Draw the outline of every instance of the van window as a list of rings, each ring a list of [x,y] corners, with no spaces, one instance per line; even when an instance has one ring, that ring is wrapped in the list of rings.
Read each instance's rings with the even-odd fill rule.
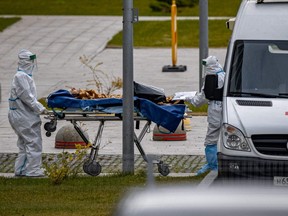
[[[265,94],[273,96],[288,95],[288,41],[245,41],[241,40],[235,42],[229,78],[228,96],[258,96],[265,95]]]

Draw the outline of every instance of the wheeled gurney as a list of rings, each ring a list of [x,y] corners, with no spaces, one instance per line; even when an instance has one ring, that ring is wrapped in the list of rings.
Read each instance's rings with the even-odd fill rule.
[[[91,151],[88,159],[84,161],[83,168],[84,172],[95,177],[101,173],[101,165],[96,161],[100,146],[102,134],[104,127],[106,121],[122,121],[122,111],[121,107],[122,103],[122,99],[116,99],[114,98],[86,100],[75,99],[67,90],[60,90],[48,96],[47,100],[48,106],[53,108],[45,118],[51,121],[44,124],[44,128],[46,131],[46,136],[50,136],[52,132],[56,132],[57,121],[64,120],[71,122],[78,133],[86,144],[90,144],[90,142],[82,130],[78,123],[85,121],[98,121],[99,123],[97,133],[91,147]],[[136,123],[136,129],[139,129],[140,122],[145,122],[145,124],[138,136],[134,133],[134,142],[144,160],[148,163],[148,160],[144,150],[141,145],[142,139],[149,130],[152,121],[164,127],[173,132],[177,127],[184,116],[185,109],[185,105],[175,105],[162,107],[145,99],[135,98],[134,102],[136,115],[133,116]],[[157,164],[159,173],[166,177],[169,173],[169,166],[160,160],[154,160],[153,163]],[[56,111],[55,107],[64,109],[60,111]]]

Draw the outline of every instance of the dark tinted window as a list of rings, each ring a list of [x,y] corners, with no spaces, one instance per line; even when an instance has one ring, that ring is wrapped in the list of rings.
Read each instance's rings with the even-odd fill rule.
[[[233,96],[237,92],[249,92],[263,94],[277,94],[288,93],[288,41],[236,41],[234,48],[232,63],[230,71],[228,95]]]

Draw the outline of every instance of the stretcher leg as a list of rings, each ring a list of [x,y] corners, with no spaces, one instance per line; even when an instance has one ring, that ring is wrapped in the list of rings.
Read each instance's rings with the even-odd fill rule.
[[[104,121],[100,121],[99,127],[93,145],[88,159],[84,162],[83,167],[84,172],[88,174],[93,176],[97,176],[101,173],[102,169],[102,166],[96,161],[98,154],[100,146],[102,135],[103,130],[104,126]]]
[[[83,167],[84,172],[90,175],[95,176],[99,175],[102,169],[101,165],[96,161],[100,147],[101,140],[104,127],[104,121],[120,121],[119,117],[98,117],[85,115],[75,116],[70,113],[61,113],[61,116],[56,113],[54,111],[46,118],[51,120],[45,124],[44,127],[46,131],[46,136],[51,136],[51,132],[56,132],[57,120],[63,120],[70,121],[73,125],[75,129],[85,143],[89,146],[90,142],[80,127],[77,123],[79,121],[98,121],[100,122],[96,137],[91,147],[91,151],[88,159],[84,162]],[[151,121],[147,119],[147,121],[137,138],[135,131],[133,137],[135,144],[144,160],[148,163],[148,160],[144,150],[141,145],[141,142],[145,135],[148,131],[150,129]],[[159,173],[166,177],[170,171],[168,165],[163,163],[163,161],[159,160],[153,160],[153,164],[157,164]],[[140,129],[140,120],[136,119],[136,129]]]
[[[75,129],[82,139],[86,144],[87,145],[89,145],[90,142],[89,141],[85,135],[82,130],[78,125],[76,122],[77,121],[71,121],[71,122],[73,125]]]
[[[100,125],[98,129],[98,130],[94,143],[93,143],[89,157],[85,162],[84,160],[83,168],[84,172],[90,175],[95,176],[99,175],[101,172],[102,168],[100,164],[96,160],[98,153],[102,135],[103,130],[104,126],[104,121],[100,121]],[[71,122],[77,132],[86,144],[89,145],[90,143],[88,139],[85,135],[81,128],[78,126],[77,122],[72,120]]]
[[[141,145],[141,142],[143,138],[149,129],[150,127],[151,122],[149,121],[147,121],[144,127],[138,137],[137,136],[135,132],[134,133],[134,142],[140,153],[142,157],[147,163],[149,162],[144,150]],[[163,176],[167,176],[170,172],[169,167],[168,165],[163,163],[164,162],[160,160],[156,160],[152,162],[157,164],[159,173],[163,175]]]

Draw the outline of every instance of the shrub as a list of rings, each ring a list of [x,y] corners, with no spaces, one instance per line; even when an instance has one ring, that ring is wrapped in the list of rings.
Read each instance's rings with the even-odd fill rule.
[[[79,144],[76,144],[76,149],[75,153],[71,153],[64,151],[62,153],[58,154],[56,160],[53,158],[48,158],[48,162],[43,162],[43,165],[45,169],[45,173],[52,182],[53,184],[57,185],[61,184],[64,180],[70,177],[75,177],[80,173],[82,172],[82,163],[81,163],[85,158],[87,154],[87,149],[91,146],[89,145],[83,146]]]

